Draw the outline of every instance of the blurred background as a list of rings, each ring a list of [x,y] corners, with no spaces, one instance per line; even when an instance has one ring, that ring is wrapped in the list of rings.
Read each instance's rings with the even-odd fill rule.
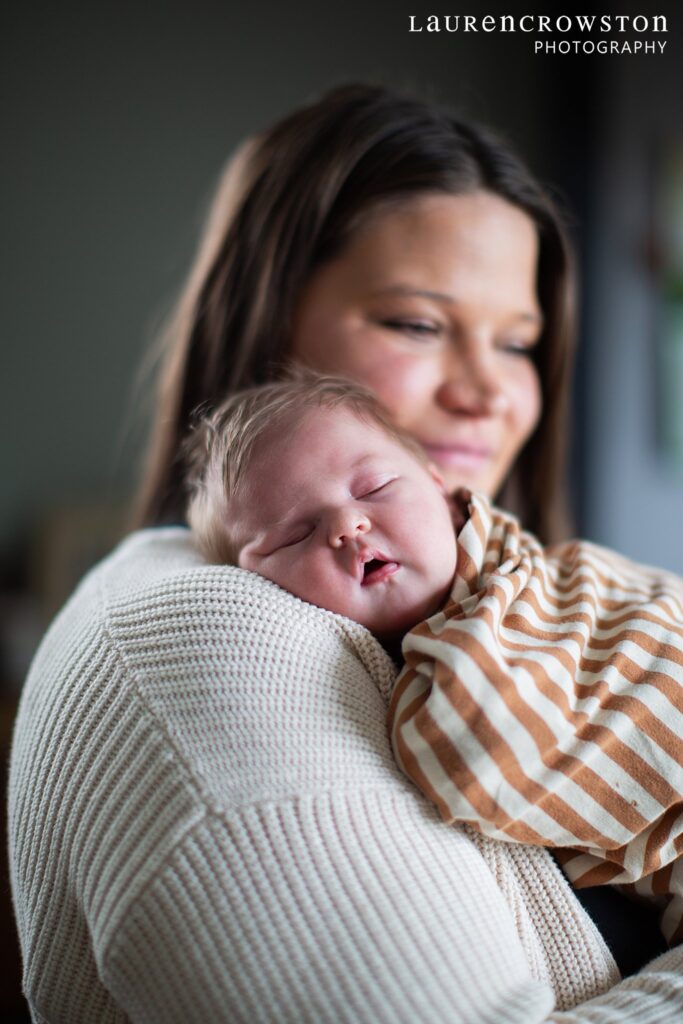
[[[578,533],[639,559],[683,574],[683,73],[680,15],[671,2],[656,6],[669,23],[667,34],[615,33],[605,39],[667,41],[664,55],[534,55],[531,34],[409,33],[409,14],[422,23],[433,13],[529,14],[521,5],[471,4],[461,12],[420,1],[379,4],[349,0],[341,5],[219,2],[8,4],[2,17],[0,74],[3,157],[0,388],[0,739],[5,772],[15,707],[32,653],[48,622],[85,570],[111,548],[124,531],[147,421],[151,385],[139,376],[144,357],[189,265],[202,218],[223,163],[237,142],[333,84],[363,78],[420,91],[500,130],[565,204],[581,261],[582,321],[576,384],[570,489]],[[7,1023],[25,1021],[6,869],[0,881],[0,1014]],[[650,7],[605,3],[585,13],[652,15]]]

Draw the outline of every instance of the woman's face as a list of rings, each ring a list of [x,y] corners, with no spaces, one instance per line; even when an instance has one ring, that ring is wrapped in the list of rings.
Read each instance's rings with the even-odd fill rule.
[[[531,354],[541,332],[542,318],[536,293],[538,241],[534,222],[520,209],[491,193],[481,191],[467,195],[429,194],[370,215],[338,258],[323,265],[312,275],[295,309],[290,355],[323,372],[339,373],[368,386],[379,398],[397,422],[422,444],[451,489],[464,486],[494,496],[539,419],[541,404],[540,382]]]

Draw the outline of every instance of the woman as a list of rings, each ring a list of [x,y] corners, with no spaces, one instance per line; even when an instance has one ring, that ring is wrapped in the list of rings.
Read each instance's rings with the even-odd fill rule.
[[[86,579],[46,636],[25,688],[13,749],[10,806],[13,886],[25,964],[25,989],[36,1019],[47,1021],[540,1021],[593,1019],[601,1013],[622,1020],[672,1019],[683,1002],[682,953],[676,949],[620,984],[610,951],[546,851],[497,843],[445,826],[396,770],[383,723],[396,666],[360,626],[300,602],[250,573],[202,564],[182,527],[138,531]],[[398,422],[424,445],[450,484],[476,487],[516,510],[546,540],[561,530],[559,490],[572,309],[570,260],[556,212],[526,170],[487,134],[416,101],[368,86],[338,89],[250,142],[232,162],[209,219],[206,236],[170,333],[141,508],[145,525],[182,522],[185,497],[178,452],[195,407],[274,373],[285,357],[345,373],[373,387]]]
[[[477,425],[465,433],[464,451],[452,453],[451,482],[475,482],[521,513],[526,525],[547,540],[562,531],[560,485],[563,465],[564,422],[571,357],[574,280],[567,243],[554,206],[519,161],[483,130],[465,125],[424,104],[360,85],[338,89],[246,145],[228,167],[210,215],[202,247],[171,327],[141,508],[143,525],[183,521],[184,501],[178,452],[193,409],[239,387],[266,379],[285,355],[303,357],[320,369],[341,370],[373,386],[402,424],[424,439],[414,420],[433,415],[433,403],[444,411],[422,430],[441,441],[442,421],[465,420],[505,420],[496,405],[512,401],[511,435],[495,466],[477,466],[477,454],[487,463],[488,433]],[[416,296],[396,294],[393,302],[375,300],[363,266],[357,268],[356,282],[334,276],[356,262],[361,248],[369,266],[397,263],[379,276],[394,288],[404,267],[432,289],[438,277],[448,293],[455,277],[459,292],[424,312]],[[398,360],[388,339],[341,318],[354,312],[369,322],[392,324],[428,352]],[[448,366],[433,342],[439,319],[462,339],[455,352],[465,367]],[[409,211],[429,200],[418,238]],[[439,393],[439,377],[465,378],[451,393]],[[457,257],[437,274],[444,246]],[[412,253],[400,260],[409,241]]]

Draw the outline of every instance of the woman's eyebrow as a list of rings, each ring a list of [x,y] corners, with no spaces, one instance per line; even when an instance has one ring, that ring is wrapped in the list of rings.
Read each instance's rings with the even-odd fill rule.
[[[416,296],[430,299],[441,302],[454,304],[458,301],[454,296],[436,291],[418,288],[413,286],[398,284],[379,289],[373,294],[378,295],[405,295]]]
[[[373,295],[400,295],[425,298],[441,303],[457,305],[459,301],[454,295],[407,285],[398,284],[379,289]],[[544,322],[544,318],[541,312],[521,311],[516,318],[541,327]]]

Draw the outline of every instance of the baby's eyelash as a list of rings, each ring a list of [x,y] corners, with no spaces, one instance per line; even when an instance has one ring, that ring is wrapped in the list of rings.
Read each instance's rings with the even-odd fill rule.
[[[385,489],[385,488],[396,481],[397,477],[391,477],[391,478],[384,480],[378,484],[373,486],[369,489],[358,495],[358,499],[363,499],[377,494]]]
[[[384,483],[366,492],[362,497],[369,497],[382,491],[388,484]]]
[[[292,538],[287,540],[279,545],[279,549],[282,549],[294,546],[306,540],[313,533],[314,527],[310,526],[295,534]]]
[[[284,549],[295,546],[308,538],[314,531],[315,527],[312,523],[309,527],[303,527],[300,531],[293,533],[289,536],[285,535],[285,537],[282,541],[278,540],[273,540],[270,547],[261,551],[261,557],[269,557]]]

